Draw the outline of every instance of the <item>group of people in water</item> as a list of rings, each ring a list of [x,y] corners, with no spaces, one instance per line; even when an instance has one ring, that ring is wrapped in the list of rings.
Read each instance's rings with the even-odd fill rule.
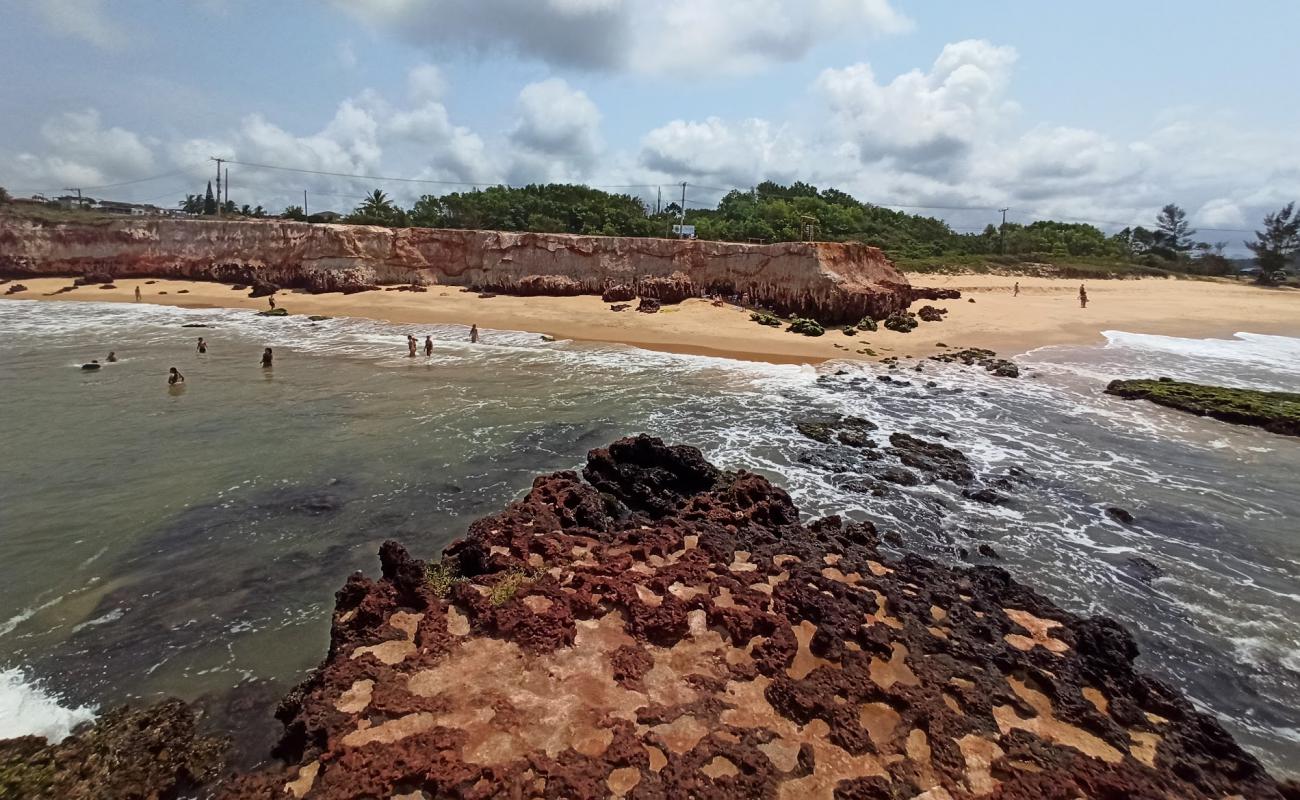
[[[408,333],[407,337],[408,353],[408,357],[417,357],[419,348],[419,339],[415,336]],[[426,335],[423,345],[424,353],[426,357],[432,356],[433,352],[433,342],[431,336]],[[470,343],[479,343],[479,331],[476,324],[472,324],[469,333]]]
[[[1088,303],[1088,295],[1084,285],[1080,284],[1078,295],[1081,308],[1086,308]],[[1019,296],[1020,292],[1020,286],[1018,281],[1015,281],[1013,288],[1013,297]]]

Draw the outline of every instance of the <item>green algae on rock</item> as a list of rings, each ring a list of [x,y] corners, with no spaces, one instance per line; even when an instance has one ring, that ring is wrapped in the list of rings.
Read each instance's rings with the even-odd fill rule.
[[[1144,399],[1160,405],[1202,416],[1209,416],[1225,422],[1258,427],[1274,433],[1300,437],[1300,394],[1213,386],[1161,378],[1154,380],[1114,380],[1106,387],[1106,393],[1129,399]]]

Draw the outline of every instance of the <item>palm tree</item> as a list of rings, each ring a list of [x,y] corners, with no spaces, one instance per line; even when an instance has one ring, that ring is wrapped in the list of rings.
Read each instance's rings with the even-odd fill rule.
[[[396,208],[392,202],[382,190],[376,189],[371,194],[367,195],[365,199],[355,210],[358,215],[375,218],[384,219],[392,215]]]

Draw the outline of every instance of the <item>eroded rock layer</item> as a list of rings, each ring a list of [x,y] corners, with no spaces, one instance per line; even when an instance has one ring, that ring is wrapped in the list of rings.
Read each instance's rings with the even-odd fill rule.
[[[525,498],[476,524],[436,562],[421,563],[392,541],[381,548],[382,578],[352,576],[336,598],[329,657],[281,706],[280,763],[225,785],[230,798],[567,798],[616,797],[853,798],[939,800],[954,798],[1295,798],[1295,787],[1280,786],[1215,723],[1166,686],[1132,669],[1136,648],[1126,631],[1108,620],[1073,617],[993,567],[950,569],[912,555],[896,560],[880,554],[872,526],[827,518],[804,526],[787,493],[756,474],[719,472],[694,449],[639,436],[591,453],[585,470],[539,477]]]
[[[470,287],[483,291],[531,295],[601,294],[611,287],[627,287],[635,294],[668,303],[712,293],[748,294],[752,303],[786,314],[813,316],[827,322],[856,321],[864,316],[882,318],[906,307],[914,297],[910,286],[879,249],[855,243],[790,243],[755,245],[719,242],[414,228],[406,229],[268,221],[124,220],[55,224],[9,217],[0,219],[0,273],[16,277],[99,273],[112,277],[142,276],[208,279],[254,285],[267,284],[326,292],[411,282]]]

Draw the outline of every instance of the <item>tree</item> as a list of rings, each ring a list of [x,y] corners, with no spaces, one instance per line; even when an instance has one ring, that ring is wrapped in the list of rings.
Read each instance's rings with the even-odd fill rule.
[[[1169,204],[1162,209],[1156,220],[1156,247],[1169,251],[1172,256],[1176,258],[1190,251],[1193,245],[1190,237],[1197,232],[1189,226],[1185,210],[1174,204]]]
[[[1276,283],[1280,278],[1280,274],[1289,263],[1291,259],[1300,249],[1300,214],[1295,214],[1295,203],[1291,202],[1277,212],[1267,214],[1264,219],[1264,230],[1256,232],[1256,242],[1243,242],[1255,255],[1256,261],[1261,270],[1257,280],[1263,284]]]
[[[295,205],[290,205],[281,212],[280,217],[284,219],[299,221],[305,221],[306,219],[303,208]]]
[[[407,213],[396,206],[382,190],[376,189],[363,200],[348,217],[347,221],[354,224],[389,226],[404,226],[407,222]]]
[[[213,191],[211,181],[208,181],[206,193],[203,203],[202,213],[205,215],[215,215],[219,209]]]
[[[196,194],[187,194],[185,200],[181,201],[178,205],[181,210],[188,214],[198,215],[205,213],[205,200],[203,196]]]
[[[0,205],[10,202],[11,198],[10,194],[4,187],[0,187]]]

